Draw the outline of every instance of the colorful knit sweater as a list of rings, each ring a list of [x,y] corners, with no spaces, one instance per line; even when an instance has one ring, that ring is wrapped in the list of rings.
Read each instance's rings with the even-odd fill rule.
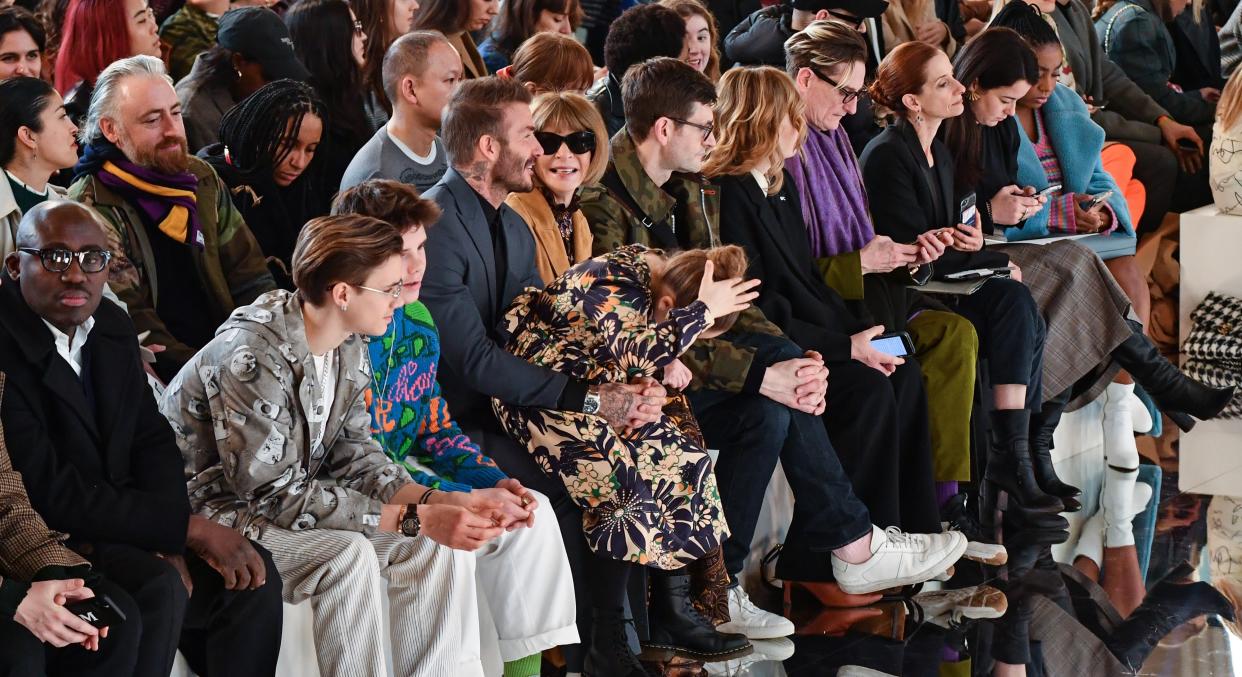
[[[395,317],[387,333],[370,342],[370,355],[374,371],[371,406],[372,432],[390,457],[404,465],[417,483],[449,491],[469,491],[473,488],[490,488],[507,476],[463,432],[452,418],[437,380],[438,363],[441,351],[439,335],[429,311],[422,302],[407,304]]]

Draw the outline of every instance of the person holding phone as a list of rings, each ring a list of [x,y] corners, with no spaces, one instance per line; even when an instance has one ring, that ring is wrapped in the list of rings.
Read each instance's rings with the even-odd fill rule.
[[[870,90],[874,100],[895,113],[898,121],[870,142],[859,160],[876,230],[905,243],[930,230],[951,229],[954,241],[937,262],[937,274],[977,268],[1011,266],[1013,279],[991,278],[972,294],[957,297],[956,311],[971,320],[979,336],[981,353],[988,359],[993,390],[992,432],[986,471],[980,489],[985,525],[995,525],[995,509],[1003,493],[1010,498],[1004,517],[1006,526],[1021,525],[1028,528],[1061,529],[1068,523],[1056,514],[1064,509],[1061,499],[1045,492],[1037,483],[1028,446],[1032,414],[1041,404],[1045,324],[1031,293],[1021,282],[1021,271],[1012,265],[1007,255],[985,248],[981,225],[967,223],[955,197],[953,157],[946,145],[935,137],[943,121],[962,114],[965,87],[954,78],[952,64],[944,53],[923,43],[913,42],[896,47],[881,63]]]

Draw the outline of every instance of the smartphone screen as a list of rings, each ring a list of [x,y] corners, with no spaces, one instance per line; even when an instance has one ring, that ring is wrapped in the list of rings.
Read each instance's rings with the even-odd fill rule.
[[[895,336],[883,336],[872,339],[870,343],[873,348],[888,355],[903,357],[908,354],[901,336],[897,335]]]
[[[1054,193],[1062,189],[1062,184],[1053,184],[1042,190],[1035,197],[1050,197]]]

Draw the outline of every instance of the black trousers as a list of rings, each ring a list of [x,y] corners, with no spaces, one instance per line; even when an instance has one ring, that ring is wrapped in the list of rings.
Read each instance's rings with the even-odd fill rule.
[[[11,618],[0,623],[0,677],[37,677],[62,675],[78,677],[110,677],[135,674],[135,667],[139,657],[139,644],[142,634],[138,605],[125,590],[108,580],[98,579],[87,584],[98,597],[106,595],[127,618],[132,620],[110,628],[106,638],[101,639],[99,651],[92,652],[75,645],[59,648],[40,642],[29,630]]]
[[[830,552],[868,534],[872,526],[867,507],[855,496],[849,479],[819,417],[796,411],[763,396],[712,391],[694,391],[689,398],[709,448],[719,450],[715,473],[726,519],[732,533],[722,547],[726,567],[734,583],[742,571],[776,463],[779,459],[795,499],[794,513],[779,561],[782,576],[795,580],[820,580],[830,575],[831,565],[829,560]],[[786,339],[755,334],[731,335],[731,340],[758,348],[755,360],[764,365],[802,356],[802,350]]]
[[[957,297],[957,312],[968,319],[976,329],[982,355],[987,358],[991,384],[1019,384],[1027,386],[1025,408],[1033,412],[1040,412],[1042,399],[1042,368],[1046,327],[1037,305],[1029,291],[1022,283],[1009,279],[995,279],[986,283],[973,294]]]
[[[274,673],[279,651],[283,618],[280,577],[269,553],[258,544],[254,544],[266,565],[265,585],[255,591],[230,591],[224,589],[222,578],[194,554],[187,552],[185,557],[194,588],[192,597],[188,597],[180,575],[172,565],[154,554],[128,545],[96,544],[88,557],[93,567],[127,592],[136,604],[136,613],[130,616],[140,628],[139,656],[131,675],[166,677],[171,671],[177,649],[181,647],[192,669],[205,677],[244,675],[270,675]]]
[[[828,363],[830,373],[824,419],[827,432],[858,497],[869,510],[872,522],[881,527],[897,526],[907,532],[936,533],[941,531],[933,476],[927,398],[919,365],[912,355],[890,377],[855,360]]]
[[[1167,212],[1184,212],[1204,205],[1212,201],[1208,173],[1208,158],[1206,152],[1211,140],[1211,126],[1196,128],[1204,143],[1205,153],[1200,171],[1192,175],[1182,171],[1174,153],[1162,144],[1125,140],[1119,141],[1134,152],[1136,157],[1134,175],[1146,188],[1146,204],[1143,215],[1136,227],[1139,237],[1156,230]]]

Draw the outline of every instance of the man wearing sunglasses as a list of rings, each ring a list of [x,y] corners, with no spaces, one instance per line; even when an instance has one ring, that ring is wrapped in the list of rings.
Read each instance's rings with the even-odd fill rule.
[[[731,30],[725,39],[726,57],[739,65],[769,65],[783,69],[785,65],[784,43],[795,34],[803,30],[814,21],[832,19],[846,23],[862,33],[867,31],[867,19],[875,19],[883,15],[889,4],[886,0],[794,0],[761,9],[753,13]]]
[[[282,625],[281,583],[270,555],[234,531],[190,514],[180,453],[169,425],[157,409],[141,363],[133,325],[125,312],[101,296],[112,255],[99,216],[88,207],[69,201],[48,201],[26,212],[17,234],[17,249],[6,257],[4,281],[0,291],[0,370],[7,376],[0,415],[14,468],[20,472],[32,504],[52,529],[69,535],[68,545],[128,594],[134,603],[123,622],[142,626],[135,675],[168,675],[179,644],[198,674],[271,674],[276,664]]]

